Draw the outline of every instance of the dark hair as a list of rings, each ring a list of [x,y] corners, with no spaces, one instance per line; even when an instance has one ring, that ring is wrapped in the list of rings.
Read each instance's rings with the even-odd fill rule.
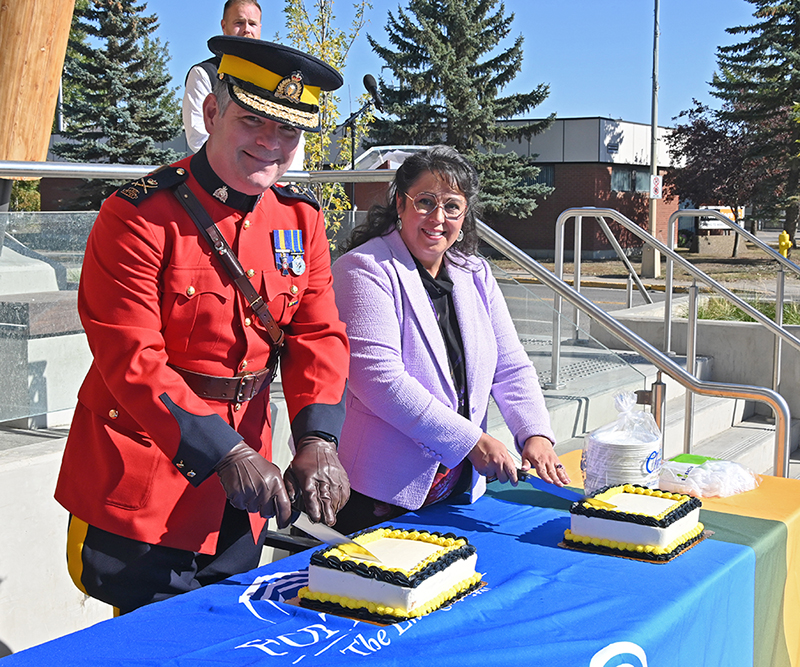
[[[455,250],[464,255],[476,255],[479,241],[476,226],[479,204],[479,177],[472,164],[457,151],[449,146],[438,145],[413,154],[407,158],[397,170],[395,177],[388,189],[385,204],[375,204],[369,209],[366,222],[355,228],[342,249],[346,252],[355,248],[373,238],[386,235],[394,229],[399,217],[396,204],[397,196],[406,194],[421,175],[427,172],[433,173],[446,182],[449,186],[462,192],[466,198],[468,207],[462,226],[464,234],[462,241],[458,241],[447,251]]]

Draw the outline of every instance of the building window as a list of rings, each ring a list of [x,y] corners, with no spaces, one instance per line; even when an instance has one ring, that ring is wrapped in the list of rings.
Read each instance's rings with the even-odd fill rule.
[[[649,170],[624,166],[613,166],[611,176],[611,190],[622,192],[649,192],[650,180],[650,175]]]
[[[535,164],[534,166],[539,167],[539,172],[536,178],[531,181],[526,178],[522,185],[541,184],[550,187],[554,187],[555,177],[555,166],[552,164]]]
[[[539,165],[540,170],[535,182],[549,187],[554,187],[555,183],[555,167],[551,164]]]

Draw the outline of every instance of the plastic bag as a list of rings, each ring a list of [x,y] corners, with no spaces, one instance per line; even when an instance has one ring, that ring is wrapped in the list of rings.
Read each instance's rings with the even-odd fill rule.
[[[658,486],[661,463],[661,433],[652,415],[637,407],[635,394],[631,392],[621,392],[615,396],[615,408],[619,414],[615,421],[598,428],[585,436],[581,464],[584,481],[584,492],[593,493],[604,486],[631,483],[651,487]]]
[[[672,461],[665,462],[661,468],[659,486],[663,490],[690,495],[696,497],[726,497],[754,489],[761,483],[761,477],[745,466],[735,462],[710,459],[701,464]]]

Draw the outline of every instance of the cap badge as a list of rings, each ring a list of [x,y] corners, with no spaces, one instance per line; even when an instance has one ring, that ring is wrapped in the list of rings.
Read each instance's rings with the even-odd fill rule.
[[[300,70],[296,70],[287,77],[283,78],[275,89],[273,94],[277,98],[289,100],[296,103],[300,102],[304,87],[303,80],[303,75]]]
[[[228,196],[228,191],[227,186],[222,186],[215,190],[212,196],[216,198],[223,203],[227,202]]]

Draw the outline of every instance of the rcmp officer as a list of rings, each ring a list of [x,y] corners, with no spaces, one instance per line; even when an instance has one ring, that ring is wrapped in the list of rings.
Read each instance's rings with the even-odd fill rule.
[[[265,520],[273,515],[281,528],[290,521],[290,500],[300,494],[310,518],[330,524],[349,495],[349,483],[335,451],[342,424],[349,347],[334,301],[328,243],[320,207],[297,187],[276,185],[292,161],[302,131],[319,131],[319,94],[340,87],[343,78],[324,62],[288,47],[243,37],[222,36],[209,39],[209,48],[221,58],[218,79],[203,108],[210,139],[199,153],[125,186],[103,204],[87,244],[79,294],[79,310],[94,360],[81,388],[54,496],[70,513],[67,567],[78,588],[124,612],[253,568],[259,563]],[[269,386],[278,356],[296,455],[284,474],[271,462]]]

